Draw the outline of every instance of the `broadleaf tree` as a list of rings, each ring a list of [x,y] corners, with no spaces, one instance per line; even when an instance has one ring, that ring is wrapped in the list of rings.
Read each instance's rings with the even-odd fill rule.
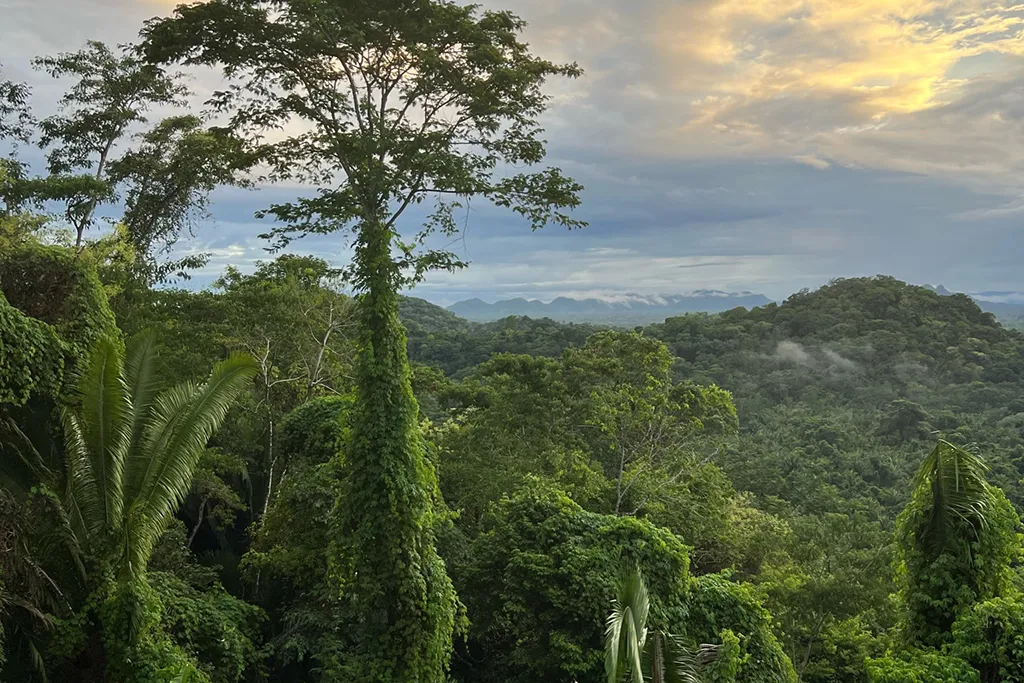
[[[33,65],[58,81],[69,82],[54,114],[38,120],[32,113],[30,89],[24,84],[0,80],[0,140],[13,148],[34,141],[47,152],[47,174],[33,176],[28,165],[12,155],[0,162],[0,199],[9,215],[54,203],[63,207],[63,220],[70,228],[75,247],[101,253],[109,246],[110,234],[87,245],[87,231],[105,218],[117,224],[116,236],[132,253],[128,274],[148,284],[187,274],[187,270],[204,264],[206,256],[192,255],[170,260],[157,258],[168,254],[182,233],[191,230],[196,219],[205,215],[210,193],[220,185],[246,185],[250,160],[227,128],[213,126],[197,115],[179,112],[190,94],[182,76],[145,62],[127,47],[113,49],[101,42],[89,41],[81,50],[33,59]],[[154,114],[170,114],[153,124],[147,119]]]
[[[0,139],[9,140],[25,143],[29,142],[30,132],[35,123],[28,105],[28,100],[31,92],[27,84],[8,80],[0,80]]]
[[[105,180],[108,164],[113,160],[116,145],[129,135],[133,125],[145,122],[145,112],[155,106],[179,104],[187,91],[177,78],[130,55],[118,55],[102,42],[90,41],[83,50],[35,59],[34,65],[54,78],[72,77],[76,82],[60,99],[60,112],[39,121],[40,146],[48,150],[48,171],[54,176],[90,172],[98,182]],[[92,225],[96,209],[101,200],[111,198],[97,193],[84,193],[68,199],[65,217],[76,232],[76,246],[81,246],[85,230]]]
[[[209,103],[249,140],[269,179],[285,179],[317,188],[317,193],[270,206],[260,214],[278,222],[266,235],[278,247],[301,235],[344,232],[355,252],[349,275],[357,293],[360,324],[353,430],[343,464],[345,487],[338,500],[335,562],[349,616],[351,643],[333,675],[341,681],[441,681],[447,668],[459,603],[433,543],[435,480],[418,427],[404,332],[398,316],[399,292],[435,269],[454,270],[466,264],[452,252],[430,247],[431,234],[457,234],[456,212],[476,198],[521,214],[535,230],[551,222],[570,228],[584,225],[568,213],[579,204],[580,185],[555,168],[530,168],[543,162],[546,147],[538,120],[550,99],[541,89],[547,77],[581,75],[576,64],[557,64],[533,56],[521,38],[525,23],[514,14],[436,0],[211,0],[178,7],[171,17],[151,21],[143,31],[145,56],[155,64],[181,63],[219,67],[232,83]],[[409,208],[429,201],[434,204],[414,236],[402,238],[398,224]]]

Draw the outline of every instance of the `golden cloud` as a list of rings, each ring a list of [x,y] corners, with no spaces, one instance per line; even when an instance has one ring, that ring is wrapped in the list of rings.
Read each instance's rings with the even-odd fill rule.
[[[922,111],[954,100],[965,81],[950,74],[963,59],[986,54],[1024,55],[1024,5],[1002,5],[990,2],[915,0],[708,0],[666,10],[654,39],[660,54],[676,77],[674,87],[698,95],[692,124],[731,128],[756,125],[756,120],[731,119],[738,109],[760,102],[789,98],[846,99],[851,114],[864,121],[878,120],[890,115]]]

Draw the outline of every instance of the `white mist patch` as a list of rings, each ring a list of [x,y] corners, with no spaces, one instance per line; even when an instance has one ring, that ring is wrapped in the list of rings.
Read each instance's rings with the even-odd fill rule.
[[[844,357],[837,352],[830,349],[823,349],[822,354],[826,360],[834,366],[843,370],[852,371],[858,370],[860,368],[859,364],[854,361]]]
[[[778,343],[773,357],[780,362],[794,364],[813,368],[816,364],[815,359],[806,351],[802,345],[796,342],[788,341],[783,341]]]
[[[797,342],[786,340],[778,343],[774,352],[769,357],[779,363],[800,366],[815,369],[836,369],[842,371],[852,372],[861,370],[860,364],[831,349],[810,349]]]

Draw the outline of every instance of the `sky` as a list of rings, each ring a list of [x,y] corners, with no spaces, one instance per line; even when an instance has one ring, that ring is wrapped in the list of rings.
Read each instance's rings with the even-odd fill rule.
[[[579,80],[549,83],[552,105],[543,118],[550,162],[586,186],[576,215],[590,224],[578,232],[550,227],[535,233],[514,217],[475,203],[465,218],[465,232],[453,248],[472,265],[458,274],[434,273],[414,293],[442,305],[474,296],[488,299],[602,296],[616,293],[669,294],[701,289],[749,290],[780,299],[801,288],[819,286],[832,278],[887,274],[914,283],[940,283],[952,290],[1024,299],[1024,245],[1024,3],[948,0],[486,0],[484,6],[512,9],[530,24],[525,35],[537,54],[556,61],[577,61],[586,73]],[[6,78],[30,82],[39,111],[52,110],[61,88],[28,65],[32,56],[79,49],[88,38],[116,43],[131,41],[145,18],[170,12],[174,4],[162,0],[0,0],[0,58]],[[222,190],[215,193],[211,216],[183,248],[211,253],[213,259],[194,282],[209,283],[228,263],[249,271],[256,260],[269,258],[257,236],[269,226],[253,218],[255,210],[295,195],[295,187],[264,187],[256,191]],[[337,236],[297,241],[291,251],[314,253],[340,264],[348,257],[343,241]],[[212,77],[200,73],[194,86],[201,91]]]

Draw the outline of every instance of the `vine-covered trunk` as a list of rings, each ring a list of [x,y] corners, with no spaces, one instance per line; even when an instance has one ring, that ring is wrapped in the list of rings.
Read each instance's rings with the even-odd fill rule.
[[[435,475],[427,459],[418,424],[418,408],[412,391],[404,330],[398,316],[398,269],[390,253],[393,232],[379,224],[362,226],[356,254],[357,282],[363,291],[359,299],[360,331],[357,365],[357,399],[353,414],[351,440],[344,455],[344,489],[338,504],[339,531],[335,558],[340,564],[343,595],[347,607],[344,627],[353,637],[351,652],[342,657],[334,680],[369,682],[442,683],[449,660],[457,601],[443,564],[434,547],[432,502],[436,487]]]

